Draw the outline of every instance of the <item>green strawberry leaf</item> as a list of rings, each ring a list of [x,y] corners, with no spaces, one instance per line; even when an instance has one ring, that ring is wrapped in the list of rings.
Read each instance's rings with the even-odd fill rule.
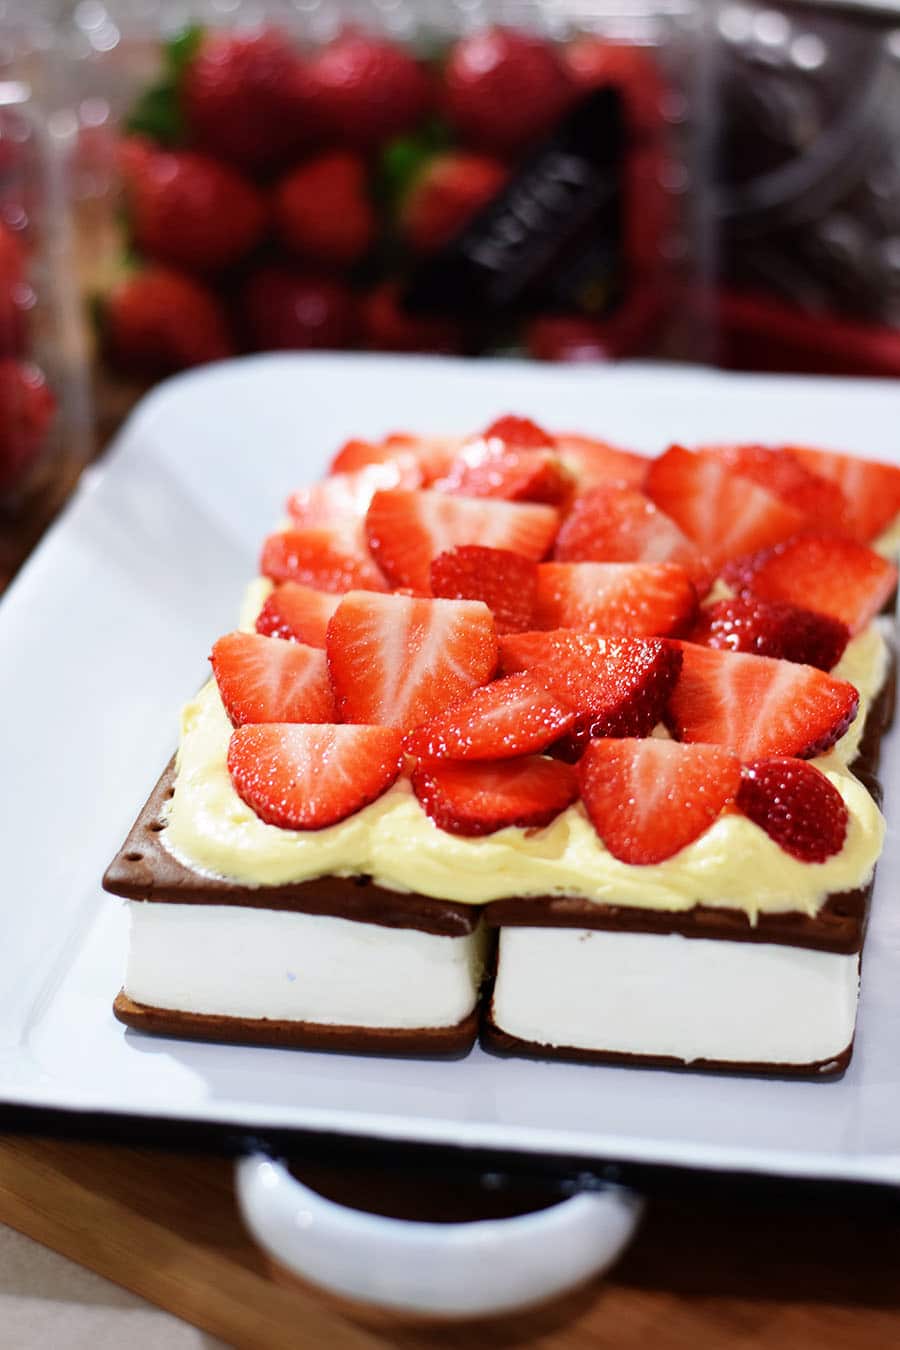
[[[186,27],[173,36],[165,45],[164,50],[165,67],[173,76],[180,77],[197,54],[204,36],[204,29],[202,25],[193,24]]]
[[[203,27],[194,24],[177,33],[163,47],[163,72],[159,79],[145,89],[138,97],[124,123],[124,128],[127,133],[147,135],[160,145],[173,146],[185,143],[186,133],[180,94],[184,73],[196,54],[203,37]]]
[[[377,166],[375,180],[375,195],[380,204],[391,213],[395,213],[401,206],[415,180],[434,156],[452,146],[452,134],[448,125],[439,119],[432,119],[413,133],[390,141],[383,149]]]
[[[183,136],[183,121],[176,87],[168,77],[145,89],[136,101],[124,122],[124,130],[129,134],[139,134],[147,136],[159,144],[169,146],[178,144]]]

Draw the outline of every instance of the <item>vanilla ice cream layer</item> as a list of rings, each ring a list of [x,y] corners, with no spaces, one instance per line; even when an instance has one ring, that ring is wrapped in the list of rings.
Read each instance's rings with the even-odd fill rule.
[[[780,945],[564,928],[502,928],[492,1010],[495,1024],[509,1034],[541,1045],[639,1055],[671,1056],[687,1063],[700,1059],[752,1064],[806,1065],[832,1059],[845,1050],[853,1038],[858,992],[858,955],[842,955]]]
[[[190,1013],[365,1027],[415,1029],[455,1026],[471,1014],[475,1006],[482,974],[485,940],[481,927],[465,937],[440,936],[409,929],[395,929],[328,916],[232,906],[129,902],[131,924],[125,993],[138,1003]]]

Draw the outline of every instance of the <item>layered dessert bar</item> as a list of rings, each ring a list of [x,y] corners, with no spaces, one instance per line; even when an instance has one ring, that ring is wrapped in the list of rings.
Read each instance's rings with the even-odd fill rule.
[[[397,436],[343,446],[327,478],[290,496],[286,525],[267,539],[239,628],[213,645],[211,679],[184,710],[180,748],[104,880],[131,908],[130,956],[116,1016],[149,1032],[266,1044],[404,1053],[458,1053],[472,1043],[484,970],[493,977],[482,1007],[485,1044],[507,1052],[818,1074],[843,1068],[851,1051],[869,889],[884,834],[876,783],[878,746],[893,705],[889,606],[896,584],[895,565],[869,545],[888,540],[900,507],[900,470],[825,452],[751,446],[673,447],[654,460],[576,434],[552,435],[526,419],[507,417],[467,440]]]

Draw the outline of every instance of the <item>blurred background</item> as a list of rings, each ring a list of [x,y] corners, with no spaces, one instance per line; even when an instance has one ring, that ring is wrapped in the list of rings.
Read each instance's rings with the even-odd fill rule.
[[[740,369],[895,377],[900,371],[900,4],[669,0],[0,0],[0,520],[22,519],[39,499],[54,504],[148,386],[181,369],[240,353],[281,349],[332,349],[524,356],[543,361],[695,360]]]

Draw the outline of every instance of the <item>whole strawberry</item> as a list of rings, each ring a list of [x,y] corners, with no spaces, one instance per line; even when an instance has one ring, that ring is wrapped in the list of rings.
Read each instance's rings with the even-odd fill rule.
[[[260,193],[235,170],[205,155],[187,151],[153,153],[147,156],[126,184],[126,204],[135,245],[150,258],[192,271],[215,272],[238,262],[259,242],[266,228],[266,210]]]
[[[234,350],[225,316],[215,296],[204,286],[192,278],[165,267],[150,267],[121,280],[104,300],[100,315],[102,343],[109,362],[122,371],[139,377],[157,378],[191,366],[231,356]]]
[[[321,154],[293,169],[279,182],[274,194],[274,211],[277,230],[287,248],[305,258],[328,265],[349,266],[357,262],[369,249],[375,233],[375,215],[368,196],[367,172],[365,163],[359,155],[351,151],[336,150]]]
[[[408,352],[428,352],[450,354],[461,352],[464,344],[462,330],[455,320],[408,313],[401,304],[399,286],[393,282],[386,282],[373,289],[365,298],[362,305],[362,323],[365,345],[373,350]]]
[[[250,173],[265,172],[289,162],[298,147],[308,139],[307,81],[302,61],[286,37],[272,28],[249,33],[224,31],[205,33],[198,52],[185,68],[181,90],[182,105],[189,135],[196,145]]]
[[[41,370],[35,365],[11,359],[1,359],[0,364],[0,495],[10,493],[21,483],[40,456],[49,427],[55,411],[56,401]]]
[[[314,56],[307,68],[312,115],[317,127],[327,140],[367,151],[416,126],[429,110],[432,99],[431,83],[422,66],[404,49],[391,41],[350,29],[341,34]]]
[[[414,181],[400,210],[400,228],[414,249],[422,253],[433,251],[451,239],[468,224],[472,217],[498,193],[507,181],[508,171],[502,163],[492,157],[466,152],[447,152],[432,159]]]
[[[481,150],[503,155],[518,153],[532,141],[548,133],[573,100],[574,86],[552,44],[544,39],[505,27],[491,27],[461,39],[453,46],[443,73],[443,109],[464,140]]]
[[[252,274],[245,284],[241,296],[241,310],[247,336],[252,350],[283,350],[338,349],[348,346],[353,339],[355,330],[354,300],[350,291],[337,279],[313,275],[288,266],[270,265]]]

